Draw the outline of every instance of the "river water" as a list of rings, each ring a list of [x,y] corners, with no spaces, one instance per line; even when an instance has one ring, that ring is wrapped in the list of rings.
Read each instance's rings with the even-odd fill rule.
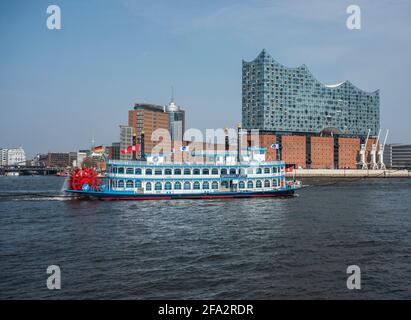
[[[124,202],[79,201],[60,196],[64,178],[52,177],[0,177],[0,299],[20,298],[60,299],[64,298],[79,299],[92,298],[103,299],[366,299],[411,298],[411,179],[371,179],[340,182],[331,186],[327,180],[305,180],[310,186],[298,192],[298,196],[286,199],[266,198],[223,200],[191,200]],[[61,290],[49,290],[46,285],[47,275],[46,270],[49,265],[58,265],[61,270]],[[358,265],[361,270],[361,290],[348,290],[346,285],[348,265]]]

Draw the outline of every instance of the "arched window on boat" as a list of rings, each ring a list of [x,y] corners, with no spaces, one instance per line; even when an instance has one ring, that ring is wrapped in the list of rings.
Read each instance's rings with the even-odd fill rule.
[[[172,175],[172,170],[168,168],[169,169],[165,169],[164,172],[165,175]]]
[[[212,175],[218,175],[219,173],[218,174],[218,169],[217,168],[213,168],[212,171]]]
[[[210,186],[209,187],[209,182],[205,181],[204,183],[203,181],[203,186],[201,187],[205,190],[209,190]]]
[[[246,170],[244,168],[240,168],[240,172],[238,172],[242,175],[245,175],[246,174]]]
[[[227,169],[223,168],[222,170],[221,168],[221,174],[227,174]]]
[[[175,182],[174,187],[175,190],[181,190],[181,183],[179,182]]]
[[[184,190],[190,190],[191,189],[191,185],[190,182],[186,181],[184,184]]]
[[[245,188],[245,184],[244,181],[240,181],[238,187],[239,185],[239,189],[244,189]]]
[[[141,168],[136,168],[135,171],[135,175],[141,175],[142,173],[142,172]]]
[[[156,191],[161,190],[162,190],[162,186],[161,182],[156,182],[155,185],[155,190],[158,190]]]
[[[124,181],[123,180],[119,180],[118,183],[118,188],[124,188]]]
[[[119,167],[118,170],[118,174],[124,174],[124,167]]]
[[[186,175],[191,175],[191,170],[187,168],[185,169],[184,170],[183,174]]]
[[[147,191],[151,191],[152,187],[152,186],[151,182],[147,182],[146,185],[146,189]]]
[[[257,169],[256,167],[256,174],[262,174],[262,170],[259,166]]]
[[[127,180],[126,185],[127,188],[133,188],[134,186],[134,184],[132,180]]]
[[[273,167],[272,169],[272,173],[277,173],[277,167]]]
[[[247,183],[247,187],[248,189],[252,189],[254,186],[252,179],[251,181],[250,179]]]
[[[265,169],[264,167],[264,172],[265,174],[269,174],[270,172],[270,168],[266,167]]]
[[[200,175],[200,169],[197,169],[197,168],[193,170],[193,175]]]
[[[171,190],[172,189],[172,185],[171,182],[166,182],[164,188],[166,190]]]
[[[272,186],[274,187],[278,187],[278,180],[274,179],[272,182]]]
[[[236,169],[235,168],[231,168],[229,172],[231,174],[236,174]]]
[[[254,172],[253,168],[247,168],[247,174],[253,174]]]
[[[117,174],[118,170],[117,171],[117,167],[112,167],[112,172],[115,174]]]
[[[196,181],[195,183],[194,181],[193,188],[195,190],[199,190],[200,188],[200,182]]]
[[[202,174],[205,175],[209,175],[209,169],[205,168],[203,169],[202,170]]]
[[[130,175],[134,174],[134,172],[133,168],[129,167],[127,168],[126,169],[126,174]]]
[[[256,188],[262,188],[262,181],[261,180],[257,180],[256,183]]]
[[[112,180],[112,188],[117,188],[117,181],[116,180]]]
[[[174,175],[181,175],[181,169],[174,169]]]
[[[141,188],[142,186],[142,184],[140,180],[136,180],[135,183],[135,188]]]
[[[270,181],[269,180],[265,180],[264,183],[264,187],[266,188],[270,187]]]
[[[148,168],[145,170],[145,174],[148,175],[152,175],[152,169]]]
[[[155,169],[155,175],[162,175],[162,169],[157,169],[159,168]]]
[[[215,189],[219,189],[219,185],[217,181],[213,181],[212,184],[212,189],[217,190]]]

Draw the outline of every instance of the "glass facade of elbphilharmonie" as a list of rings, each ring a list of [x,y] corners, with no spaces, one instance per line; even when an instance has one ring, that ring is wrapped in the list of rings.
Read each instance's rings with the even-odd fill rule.
[[[371,135],[376,136],[379,130],[380,114],[379,108],[380,102],[378,90],[374,92],[365,92],[347,81],[333,85],[325,85],[315,79],[305,65],[295,68],[288,68],[275,61],[264,49],[256,59],[250,62],[243,61],[242,74],[242,120],[244,129],[255,129],[278,132],[318,133],[322,131],[331,129],[335,133],[346,135],[366,136],[371,129]]]

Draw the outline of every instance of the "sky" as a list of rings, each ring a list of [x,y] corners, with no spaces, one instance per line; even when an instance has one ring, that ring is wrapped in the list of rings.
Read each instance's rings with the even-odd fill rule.
[[[264,47],[277,62],[289,67],[296,67],[305,63],[318,80],[328,85],[348,80],[365,91],[380,89],[381,126],[383,130],[390,129],[389,142],[411,143],[411,76],[411,2],[407,0],[376,1],[368,0],[331,1],[327,0],[248,0],[212,0],[204,1],[172,0],[68,0],[1,0],[0,5],[0,148],[22,146],[30,158],[37,153],[73,151],[90,147],[93,136],[96,144],[110,145],[119,139],[119,124],[127,124],[127,112],[135,102],[147,102],[163,105],[169,102],[173,85],[176,103],[186,110],[187,127],[200,129],[234,127],[241,121],[241,76],[242,60],[252,61]],[[353,3],[361,7],[362,30],[350,30],[346,27],[347,7]],[[61,8],[62,30],[48,30],[46,23],[48,6],[54,4]]]

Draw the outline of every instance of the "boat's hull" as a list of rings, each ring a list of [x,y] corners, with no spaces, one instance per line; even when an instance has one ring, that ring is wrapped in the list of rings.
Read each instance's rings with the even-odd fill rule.
[[[66,191],[84,199],[94,199],[110,201],[119,200],[163,200],[186,199],[221,199],[244,198],[267,197],[289,197],[294,195],[295,189],[289,188],[289,189],[265,191],[247,192],[225,192],[203,193],[159,194],[138,194],[114,192],[98,192],[82,191],[68,190]]]

